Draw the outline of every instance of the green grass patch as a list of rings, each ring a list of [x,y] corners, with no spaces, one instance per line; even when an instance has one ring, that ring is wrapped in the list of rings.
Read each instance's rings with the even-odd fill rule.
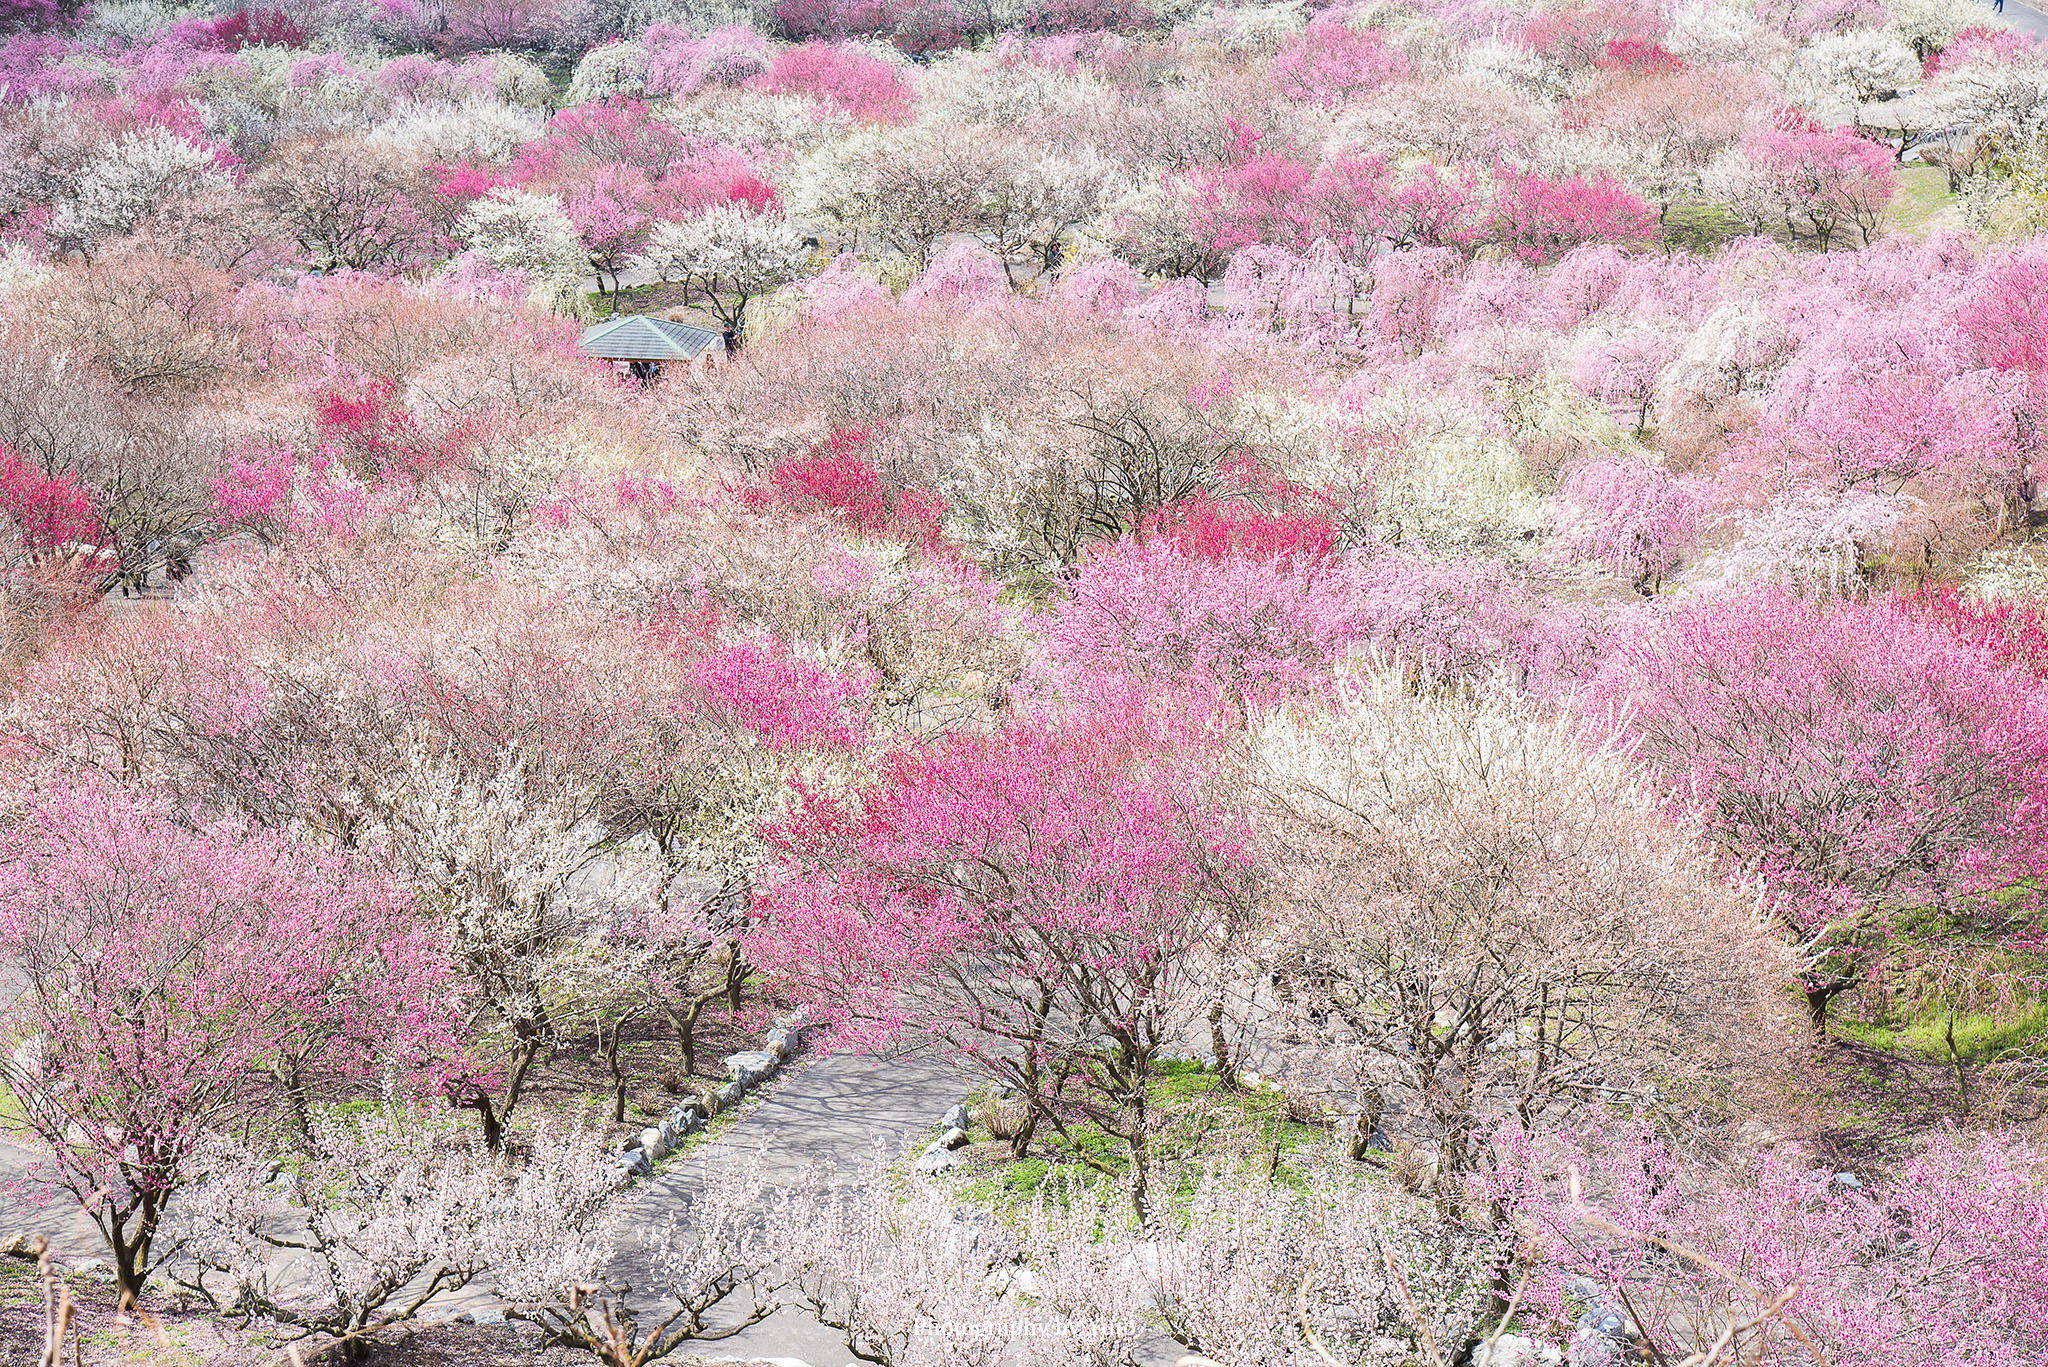
[[[1666,213],[1661,226],[1661,244],[1669,251],[1682,250],[1707,255],[1742,234],[1744,230],[1723,205],[1712,204],[1673,205]]]
[[[1922,239],[1934,229],[1936,216],[1953,203],[1955,197],[1949,193],[1947,173],[1940,167],[1904,165],[1896,168],[1898,190],[1888,207],[1887,217],[1892,231]]]
[[[2048,1001],[2014,1016],[1979,1012],[1957,1013],[1954,1030],[1956,1049],[1965,1063],[1978,1065],[2048,1039]],[[1949,1057],[1946,1012],[1936,1011],[1909,1021],[1870,1024],[1846,1019],[1838,1023],[1844,1034],[1872,1047],[1900,1053],[1913,1053],[1945,1062]]]
[[[1280,1181],[1297,1181],[1304,1174],[1304,1155],[1329,1144],[1329,1128],[1292,1118],[1283,1094],[1273,1089],[1232,1087],[1212,1069],[1187,1059],[1162,1062],[1150,1089],[1150,1104],[1156,1124],[1151,1150],[1170,1187],[1190,1195],[1205,1166],[1218,1161],[1258,1162]],[[1031,1155],[1021,1161],[1003,1154],[966,1186],[969,1198],[994,1207],[1032,1200],[1050,1180],[1075,1181],[1091,1186],[1107,1175],[1121,1175],[1128,1167],[1128,1147],[1123,1139],[1090,1124],[1070,1123],[1064,1133],[1042,1122],[1033,1140]]]

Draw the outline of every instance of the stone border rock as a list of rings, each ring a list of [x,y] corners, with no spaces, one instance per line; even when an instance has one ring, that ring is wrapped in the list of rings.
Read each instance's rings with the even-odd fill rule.
[[[913,1164],[915,1170],[923,1173],[934,1174],[961,1165],[964,1161],[956,1151],[969,1143],[967,1132],[969,1117],[966,1099],[953,1104],[943,1115],[940,1122],[941,1136],[923,1150]]]
[[[682,1139],[703,1129],[712,1117],[727,1110],[762,1083],[773,1077],[800,1048],[802,1033],[809,1023],[807,1008],[799,1007],[766,1032],[761,1049],[738,1052],[725,1058],[728,1080],[713,1091],[675,1106],[657,1125],[648,1126],[623,1146],[618,1161],[622,1175],[627,1178],[652,1176],[655,1164],[673,1152]]]

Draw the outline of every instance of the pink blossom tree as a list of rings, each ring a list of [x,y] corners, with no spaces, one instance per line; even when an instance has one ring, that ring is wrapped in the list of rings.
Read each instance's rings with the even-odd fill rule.
[[[1798,220],[1810,228],[1823,252],[1840,229],[1854,227],[1868,244],[1897,185],[1891,151],[1847,128],[1827,129],[1802,117],[1761,135],[1751,150],[1767,191],[1789,225]]]
[[[1991,895],[2042,872],[2048,852],[2031,834],[2048,815],[2048,702],[2034,678],[1894,600],[1814,605],[1774,591],[1697,602],[1621,645],[1588,699],[1634,735],[1683,801],[1696,805],[1731,856],[1761,876],[1802,957],[1801,978],[1814,1028],[1824,1028],[1829,1001],[1851,987],[1884,949],[1895,918],[1925,909],[1949,920],[1954,935],[2016,932],[2027,905],[2003,906]]]
[[[22,1047],[10,1079],[29,1125],[50,1148],[55,1181],[83,1205],[108,1242],[123,1291],[139,1295],[165,1208],[187,1178],[186,1163],[209,1131],[259,1120],[281,1094],[302,1118],[314,1078],[364,1079],[391,1064],[403,1078],[452,1066],[459,1048],[458,1005],[446,959],[394,884],[276,837],[213,824],[191,829],[147,802],[113,790],[83,787],[29,796],[0,861],[0,939],[28,982],[10,1015]]]
[[[914,92],[898,66],[860,51],[858,47],[809,42],[778,51],[768,70],[756,81],[760,87],[773,93],[807,96],[836,107],[857,120],[879,124],[899,124],[908,120]]]
[[[1639,243],[1651,239],[1656,219],[1652,210],[1610,174],[1551,176],[1536,170],[1521,170],[1503,165],[1494,169],[1498,188],[1495,196],[1493,237],[1517,257],[1532,264],[1554,261],[1574,247],[1591,242]]]
[[[1982,364],[2039,375],[2048,371],[2048,339],[2044,339],[2038,320],[2048,311],[2048,255],[2035,250],[2017,253],[1987,264],[1957,311],[1957,322]]]
[[[1271,61],[1269,71],[1277,87],[1291,99],[1335,107],[1353,97],[1366,94],[1409,73],[1411,65],[1402,51],[1388,43],[1380,29],[1352,27],[1343,13],[1326,12],[1313,18],[1304,32],[1284,43]]]
[[[1575,356],[1571,371],[1574,383],[1584,392],[1633,415],[1635,434],[1645,434],[1663,370],[1675,357],[1677,348],[1670,338],[1653,330],[1639,329],[1594,342]]]
[[[1111,674],[1166,688],[1196,678],[1249,704],[1324,685],[1336,660],[1358,637],[1361,628],[1347,580],[1305,557],[1292,564],[1286,555],[1204,554],[1198,549],[1216,532],[1204,521],[1176,533],[1102,546],[1079,568],[1070,595],[1055,607],[1046,625],[1046,655],[1056,674],[1078,689],[1092,676]]]
[[[1718,1360],[1784,1367],[1824,1360],[1848,1367],[1993,1367],[2035,1359],[2048,1350],[2048,1175],[2039,1152],[2014,1134],[1938,1132],[1878,1184],[1831,1172],[1797,1149],[1743,1156],[1721,1171],[1685,1166],[1669,1148],[1628,1127],[1544,1136],[1511,1130],[1501,1135],[1502,1162],[1474,1192],[1501,1208],[1518,1235],[1518,1258],[1529,1275],[1522,1303],[1532,1327],[1561,1340],[1602,1304],[1623,1308],[1647,1354],[1669,1361]],[[1576,1350],[1599,1352],[1600,1343],[1582,1339]]]
[[[1151,1122],[1149,1087],[1161,1055],[1211,1001],[1217,956],[1245,905],[1244,861],[1172,754],[1155,749],[1139,729],[1076,717],[1019,722],[991,736],[963,735],[885,756],[865,790],[839,797],[811,793],[771,832],[778,859],[763,892],[769,926],[752,948],[757,959],[814,998],[850,1041],[922,1036],[942,1043],[971,1066],[1016,1088],[1032,1115],[1014,1142],[1020,1153],[1040,1122],[1064,1132],[1078,1118],[1110,1131],[1126,1146],[1141,1211]]]
[[[1568,469],[1559,481],[1560,529],[1565,547],[1573,554],[1601,562],[1644,595],[1654,594],[1699,533],[1702,498],[1697,488],[1655,464],[1641,458],[1630,460],[1600,460],[1581,463]]]
[[[600,165],[570,189],[562,205],[582,241],[602,292],[607,274],[616,290],[620,271],[647,246],[648,235],[661,211],[654,185],[640,168],[619,164]]]

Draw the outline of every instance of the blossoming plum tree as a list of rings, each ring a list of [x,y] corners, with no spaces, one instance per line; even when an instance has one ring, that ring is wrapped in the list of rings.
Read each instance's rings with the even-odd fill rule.
[[[876,1041],[908,1032],[941,1041],[977,1069],[1016,1088],[1032,1112],[1014,1144],[1021,1152],[1039,1122],[1063,1131],[1078,1117],[1105,1128],[1128,1148],[1141,1209],[1150,1130],[1148,1087],[1163,1050],[1211,1004],[1220,955],[1246,906],[1246,862],[1171,753],[1151,750],[1142,731],[1079,718],[1017,723],[992,736],[960,735],[885,757],[872,787],[841,797],[811,792],[773,832],[777,859],[762,894],[769,927],[752,948],[758,961],[804,985],[850,1040]]]
[[[214,824],[191,829],[146,800],[116,791],[85,787],[32,798],[7,833],[0,938],[28,981],[11,1014],[24,1050],[10,1077],[28,1123],[50,1147],[54,1180],[83,1204],[108,1242],[123,1291],[137,1296],[151,1267],[163,1213],[189,1176],[187,1164],[211,1130],[260,1119],[280,1099],[304,1113],[308,1085],[316,1078],[363,1079],[390,1065],[400,1078],[430,1078],[458,1064],[462,1038],[450,965],[403,893],[387,879],[279,837]]]
[[[1737,861],[1761,876],[1799,951],[1801,980],[1815,1029],[1824,1028],[1829,1000],[1855,986],[1902,914],[1926,911],[1958,935],[2024,929],[2025,901],[2009,908],[1990,895],[2040,873],[2045,851],[2029,834],[2048,813],[2048,701],[2032,676],[1896,601],[1811,604],[1774,590],[1703,600],[1623,643],[1588,703],[1613,710],[1684,801],[1698,805],[1708,829]]]

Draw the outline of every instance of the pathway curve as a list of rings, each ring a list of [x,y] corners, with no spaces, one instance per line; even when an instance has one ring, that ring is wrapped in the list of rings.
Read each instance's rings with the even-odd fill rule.
[[[2048,12],[2029,4],[2024,0],[2011,0],[2002,12],[1993,16],[1994,23],[2002,19],[2005,25],[2048,41]]]
[[[892,1153],[905,1152],[912,1141],[934,1128],[945,1109],[962,1099],[971,1082],[958,1069],[929,1058],[881,1059],[864,1055],[832,1054],[801,1059],[773,1090],[739,1114],[714,1143],[718,1151],[744,1154],[759,1148],[765,1173],[777,1185],[794,1184],[812,1163],[827,1162],[848,1168],[865,1160],[878,1140]],[[731,1338],[702,1344],[701,1355],[710,1357],[798,1359],[822,1367],[837,1367],[851,1357],[839,1335],[798,1310],[786,1308]],[[649,1281],[649,1259],[635,1238],[691,1199],[702,1150],[684,1159],[672,1159],[638,1188],[636,1216],[610,1272],[638,1286]]]

